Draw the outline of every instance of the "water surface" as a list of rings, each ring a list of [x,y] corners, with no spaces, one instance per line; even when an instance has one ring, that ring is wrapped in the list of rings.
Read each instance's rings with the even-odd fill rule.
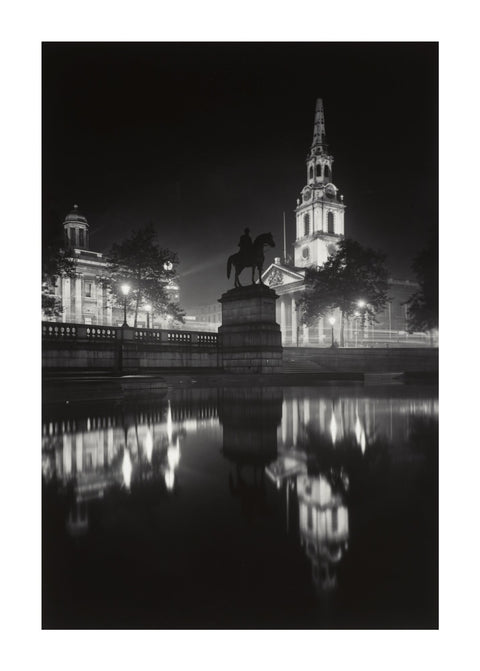
[[[227,388],[171,390],[162,398],[146,402],[44,406],[42,453],[43,509],[43,624],[44,628],[430,628],[438,626],[438,404],[436,387],[391,386],[383,388],[345,385],[301,388]]]

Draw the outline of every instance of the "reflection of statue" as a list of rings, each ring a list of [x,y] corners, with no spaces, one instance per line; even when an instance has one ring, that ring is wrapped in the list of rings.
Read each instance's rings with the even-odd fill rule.
[[[232,495],[240,498],[243,511],[247,517],[252,517],[266,508],[264,473],[265,466],[277,457],[277,428],[281,420],[283,395],[282,389],[276,388],[246,389],[242,388],[229,388],[222,390],[222,396],[219,400],[219,417],[223,427],[223,455],[236,466],[229,476],[229,484]]]
[[[249,234],[249,229],[245,229],[245,233],[241,236],[239,244],[240,248],[239,252],[229,257],[227,263],[227,278],[231,277],[230,276],[232,264],[235,268],[235,287],[242,286],[239,280],[239,275],[245,267],[252,267],[252,284],[254,284],[255,268],[257,268],[260,282],[262,284],[261,276],[263,271],[264,255],[264,247],[267,245],[271,247],[276,247],[271,233],[265,233],[258,236],[252,244]]]

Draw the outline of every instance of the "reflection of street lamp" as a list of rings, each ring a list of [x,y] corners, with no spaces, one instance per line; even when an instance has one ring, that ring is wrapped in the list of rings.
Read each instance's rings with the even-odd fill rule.
[[[121,285],[121,290],[124,296],[124,320],[123,327],[127,327],[128,326],[127,321],[127,297],[130,291],[130,285],[125,283]]]
[[[335,319],[334,317],[330,317],[328,320],[331,325],[332,338],[332,342],[331,346],[333,349],[334,345],[334,329]]]
[[[147,314],[147,328],[150,328],[150,314],[152,307],[150,304],[146,304],[148,305],[145,305],[145,310]]]

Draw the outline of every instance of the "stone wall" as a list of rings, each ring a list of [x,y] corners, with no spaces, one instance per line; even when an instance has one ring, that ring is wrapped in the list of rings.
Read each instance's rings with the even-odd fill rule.
[[[311,361],[317,364],[319,372],[367,372],[372,373],[379,372],[438,372],[438,348],[309,348],[284,347],[284,361]]]

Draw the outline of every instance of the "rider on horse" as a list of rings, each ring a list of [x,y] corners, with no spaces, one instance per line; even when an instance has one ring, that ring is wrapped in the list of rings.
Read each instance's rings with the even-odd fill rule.
[[[244,229],[244,234],[240,238],[238,245],[240,248],[240,252],[242,259],[245,263],[250,261],[253,248],[253,244],[252,240],[250,236],[250,230],[248,227]]]

